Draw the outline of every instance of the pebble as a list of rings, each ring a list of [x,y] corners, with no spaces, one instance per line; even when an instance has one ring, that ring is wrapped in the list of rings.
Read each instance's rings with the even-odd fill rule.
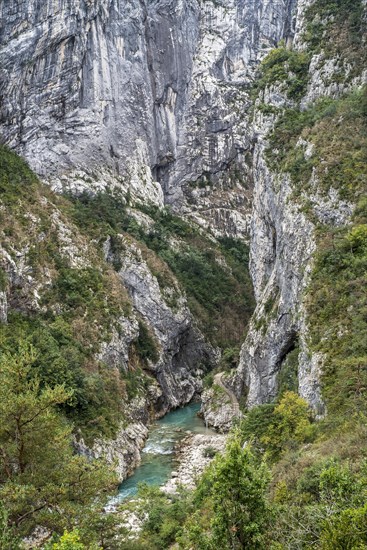
[[[179,486],[183,486],[189,489],[193,489],[197,479],[203,472],[206,467],[214,457],[206,456],[206,449],[211,448],[218,452],[224,452],[227,435],[220,434],[214,435],[194,434],[190,434],[182,440],[178,449],[178,470],[171,473],[171,478],[161,489],[164,493],[171,494],[176,493]]]

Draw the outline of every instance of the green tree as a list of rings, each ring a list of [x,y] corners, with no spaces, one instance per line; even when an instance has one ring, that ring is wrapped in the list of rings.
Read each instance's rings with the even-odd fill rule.
[[[308,403],[294,392],[290,391],[285,391],[278,402],[260,405],[249,411],[241,423],[240,428],[242,440],[247,441],[251,439],[255,448],[262,452],[265,450],[272,459],[277,460],[281,452],[289,448],[296,446],[305,441],[311,440],[314,433],[314,427],[311,421],[311,413]]]
[[[367,505],[357,509],[346,509],[335,515],[327,518],[323,521],[322,530],[320,538],[320,550],[367,550],[367,532],[366,528],[367,514]]]
[[[18,353],[3,353],[0,358],[0,498],[8,513],[7,525],[12,526],[20,536],[27,534],[37,525],[42,525],[60,533],[66,528],[71,529],[81,521],[85,515],[85,507],[91,513],[98,510],[107,490],[111,490],[115,481],[111,473],[103,463],[89,462],[84,458],[74,454],[71,442],[72,428],[58,413],[56,407],[71,398],[71,392],[60,386],[41,388],[38,380],[32,376],[32,366],[36,359],[34,352],[31,347],[21,346]]]
[[[212,485],[211,492],[214,515],[211,524],[212,531],[211,540],[214,549],[219,545],[223,548],[257,550],[266,547],[265,533],[271,514],[266,498],[266,491],[269,480],[269,471],[264,461],[259,463],[255,458],[249,445],[242,447],[238,434],[230,440],[224,456],[218,456],[214,461],[210,473]]]
[[[352,251],[365,252],[367,251],[367,224],[362,224],[354,226],[348,234],[347,233],[346,239]]]
[[[267,445],[272,455],[276,456],[283,450],[293,444],[303,442],[312,437],[312,425],[310,421],[310,411],[308,403],[294,392],[286,391],[274,409],[273,417],[267,432],[262,438],[262,442]]]
[[[9,521],[8,512],[0,501],[0,550],[18,550],[20,547],[20,539],[15,533],[13,528],[9,525]]]
[[[49,550],[86,550],[86,546],[81,542],[79,534],[77,530],[71,532],[65,531],[65,532],[57,543],[53,543]]]

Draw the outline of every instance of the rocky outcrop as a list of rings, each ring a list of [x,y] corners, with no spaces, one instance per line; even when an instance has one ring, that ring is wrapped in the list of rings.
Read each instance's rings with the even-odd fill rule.
[[[232,403],[228,395],[223,391],[218,390],[218,386],[214,386],[214,387],[204,391],[201,397],[202,402],[201,411],[200,411],[203,416],[206,425],[213,427],[220,432],[225,433],[229,431],[233,424],[234,414]]]
[[[214,377],[214,382],[212,388],[203,391],[201,398],[202,405],[200,413],[203,417],[206,424],[213,427],[220,432],[225,433],[229,431],[236,421],[238,421],[242,416],[237,398],[232,388],[233,383],[232,379],[233,375],[225,376],[225,373],[217,373]]]
[[[185,299],[176,280],[170,272],[162,273],[165,279],[163,289],[159,284],[155,270],[168,269],[163,262],[150,267],[148,263],[153,261],[153,257],[147,250],[143,250],[129,237],[120,236],[124,251],[118,258],[121,266],[119,274],[124,285],[128,290],[136,311],[152,330],[155,337],[159,357],[157,361],[149,361],[148,367],[158,381],[162,391],[161,396],[155,406],[160,415],[171,409],[190,402],[196,393],[200,392],[202,388],[202,378],[205,370],[215,365],[217,358],[215,350],[208,344],[196,326]],[[114,261],[113,252],[105,246],[107,260]],[[159,258],[154,258],[154,262],[159,262]]]
[[[5,291],[1,291],[0,294],[0,323],[6,323],[7,321],[8,306],[7,301],[7,296]]]
[[[248,91],[258,59],[282,37],[290,34],[292,1],[263,0],[255,7],[251,0],[205,1],[190,0],[149,2],[134,0],[74,0],[19,2],[12,0],[1,5],[0,52],[1,79],[0,92],[3,99],[0,111],[0,126],[3,139],[25,157],[38,174],[58,190],[67,188],[76,191],[118,188],[137,200],[162,204],[164,199],[186,215],[193,215],[197,221],[221,234],[243,236],[248,233],[252,181],[251,174],[251,147],[246,108],[249,104]]]
[[[121,482],[133,472],[140,462],[140,451],[143,447],[148,434],[148,429],[146,425],[141,422],[130,424],[126,427],[122,426],[119,430],[116,437],[110,440],[97,439],[92,446],[87,446],[82,438],[75,441],[74,446],[78,453],[91,459],[103,458],[109,464],[113,467],[117,475],[119,482]]]
[[[120,369],[126,373],[128,371],[129,363],[129,351],[131,343],[139,336],[139,326],[136,318],[119,317],[117,327],[113,327],[111,331],[110,337],[108,342],[105,341],[101,343],[98,355],[98,359],[111,367]]]

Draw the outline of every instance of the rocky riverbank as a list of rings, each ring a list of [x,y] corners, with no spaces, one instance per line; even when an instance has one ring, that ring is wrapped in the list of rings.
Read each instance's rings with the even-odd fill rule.
[[[176,471],[172,472],[171,479],[162,487],[162,491],[171,494],[176,492],[179,486],[182,486],[189,489],[193,489],[197,479],[208,465],[217,453],[223,452],[226,445],[227,435],[219,434],[212,435],[198,434],[190,434],[182,440],[177,450],[178,467]]]

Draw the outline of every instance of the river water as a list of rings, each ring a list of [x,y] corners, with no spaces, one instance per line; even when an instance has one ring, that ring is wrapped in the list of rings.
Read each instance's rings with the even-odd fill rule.
[[[152,425],[150,429],[149,436],[142,451],[142,460],[140,466],[135,470],[134,474],[123,482],[120,486],[118,500],[124,500],[133,496],[137,493],[138,487],[138,483],[144,482],[150,485],[160,486],[166,483],[171,476],[176,464],[174,449],[175,445],[186,436],[188,431],[195,433],[214,434],[213,430],[205,427],[203,420],[196,415],[200,408],[200,403],[192,403],[182,408],[177,409],[167,414]]]

